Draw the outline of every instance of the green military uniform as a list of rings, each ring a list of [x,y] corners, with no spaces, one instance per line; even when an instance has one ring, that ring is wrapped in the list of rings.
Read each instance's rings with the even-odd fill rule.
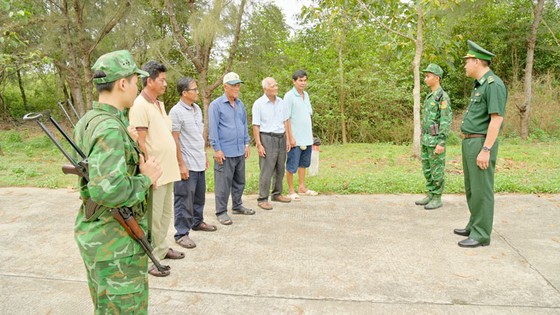
[[[470,218],[465,230],[470,232],[469,238],[484,244],[489,244],[493,224],[494,204],[494,173],[498,150],[498,143],[497,138],[490,151],[490,159],[488,168],[484,170],[479,168],[476,160],[483,147],[485,139],[491,119],[490,114],[497,114],[504,118],[508,93],[503,81],[490,70],[480,78],[474,81],[474,87],[471,93],[468,107],[464,115],[461,126],[461,131],[466,135],[462,142],[462,159],[464,174],[465,191],[470,214]],[[465,58],[476,58],[489,61],[494,55],[469,40],[469,52]],[[473,135],[483,135],[480,137],[470,137]]]
[[[85,202],[79,210],[75,225],[75,238],[86,268],[89,286],[96,314],[147,314],[148,294],[147,257],[139,243],[130,237],[122,226],[113,218],[109,208],[130,207],[140,226],[146,231],[148,224],[144,215],[148,209],[146,201],[151,182],[148,177],[139,173],[139,150],[136,143],[129,136],[126,129],[128,122],[124,113],[111,105],[94,102],[93,107],[76,125],[74,136],[76,143],[88,157],[89,173],[90,180],[86,183],[83,177],[80,182],[80,194],[83,201],[90,199],[101,206],[92,216],[86,215]],[[129,53],[121,51],[102,56],[91,69],[105,71],[108,76],[100,80],[115,80],[135,73],[144,74],[136,66]],[[111,63],[112,59],[116,59],[121,63],[117,65]],[[113,73],[124,68],[128,70],[123,73]],[[97,79],[93,79],[96,84],[104,83]]]
[[[448,94],[440,87],[435,91],[430,93],[426,96],[421,113],[421,157],[423,174],[426,180],[426,185],[429,196],[415,203],[419,205],[425,205],[425,209],[433,209],[441,207],[441,198],[445,185],[445,179],[444,172],[446,151],[440,154],[434,152],[436,145],[445,146],[452,120],[452,111]],[[430,72],[442,78],[443,74],[443,70],[437,65],[431,64],[422,72]]]

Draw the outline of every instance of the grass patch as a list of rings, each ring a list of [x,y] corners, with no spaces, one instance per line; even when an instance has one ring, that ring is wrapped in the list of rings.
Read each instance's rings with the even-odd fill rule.
[[[423,193],[425,189],[424,179],[421,173],[420,161],[411,157],[411,147],[407,145],[377,144],[349,144],[345,145],[322,145],[320,153],[320,170],[318,176],[307,177],[306,182],[309,187],[322,193],[350,194],[401,193]],[[0,158],[0,187],[13,186],[24,186],[54,188],[77,187],[77,180],[75,176],[61,174],[60,166],[68,162],[44,134],[24,130],[19,132],[13,131],[1,131],[0,140],[4,153]],[[543,142],[523,142],[516,138],[501,140],[499,151],[495,183],[495,192],[538,193],[560,193],[560,162],[557,157],[560,156],[560,147],[557,141]],[[460,144],[448,145],[446,168],[446,193],[464,193],[464,187]],[[258,157],[256,150],[252,147],[251,156],[246,163],[246,193],[257,193],[259,176]],[[214,182],[212,167],[207,173],[207,186],[209,191],[213,191]]]

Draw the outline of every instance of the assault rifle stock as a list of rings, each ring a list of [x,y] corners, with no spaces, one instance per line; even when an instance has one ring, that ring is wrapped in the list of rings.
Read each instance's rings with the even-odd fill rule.
[[[67,134],[54,118],[50,115],[50,111],[45,111],[40,113],[28,113],[22,118],[29,121],[32,120],[36,121],[41,128],[47,135],[50,139],[70,162],[72,164],[66,164],[61,167],[64,174],[73,174],[82,177],[87,181],[89,181],[87,157]],[[163,265],[157,260],[153,254],[153,249],[148,241],[144,232],[134,217],[131,209],[127,207],[109,209],[112,215],[123,227],[132,238],[138,242],[159,271],[165,272],[171,269],[168,265]],[[82,160],[78,162],[67,152],[40,119],[45,116],[48,118],[80,156]],[[100,206],[89,198],[86,202],[86,217],[91,216]]]

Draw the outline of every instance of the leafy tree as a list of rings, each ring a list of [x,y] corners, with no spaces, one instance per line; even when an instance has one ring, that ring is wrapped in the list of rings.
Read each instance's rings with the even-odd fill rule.
[[[164,5],[170,20],[171,29],[182,56],[186,61],[192,63],[198,75],[198,86],[202,98],[205,124],[204,137],[208,137],[208,107],[214,90],[222,84],[222,77],[231,69],[237,50],[245,7],[247,0],[241,0],[240,6],[235,6],[232,1],[219,0],[211,1],[188,1],[186,5],[180,2],[173,3],[169,0],[164,0]],[[217,44],[224,40],[228,42],[229,47],[227,54],[221,54],[215,50]],[[211,62],[212,57],[224,58],[222,67],[211,68]],[[218,70],[221,74],[211,74],[214,69]],[[227,23],[234,20],[233,24]],[[227,41],[228,37],[233,39]],[[221,68],[220,72],[217,68]]]

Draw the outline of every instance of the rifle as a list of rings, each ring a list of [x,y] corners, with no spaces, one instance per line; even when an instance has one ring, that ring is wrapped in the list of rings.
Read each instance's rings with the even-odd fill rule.
[[[50,114],[49,110],[38,113],[28,113],[22,118],[27,121],[34,120],[69,161],[71,165],[66,164],[61,167],[64,174],[74,174],[83,177],[87,183],[89,178],[87,157],[77,145],[62,128],[54,118]],[[131,209],[127,207],[109,209],[112,216],[120,223],[130,236],[140,244],[144,251],[149,257],[159,271],[165,272],[171,269],[168,265],[163,265],[157,260],[153,254],[153,249],[148,241],[144,232],[134,217]],[[43,117],[47,117],[80,156],[82,160],[78,162],[64,149],[60,143],[49,130],[44,123],[40,120]],[[89,211],[92,215],[99,206],[89,198],[86,202],[86,218]]]
[[[72,110],[74,114],[78,121],[81,117],[80,116],[77,112],[75,108],[71,102],[70,99],[65,100],[67,101],[59,101],[58,104],[60,108],[61,108],[67,119],[69,121],[73,128],[75,128],[75,125],[70,115],[66,109],[64,105],[64,103],[67,103],[68,105]]]

